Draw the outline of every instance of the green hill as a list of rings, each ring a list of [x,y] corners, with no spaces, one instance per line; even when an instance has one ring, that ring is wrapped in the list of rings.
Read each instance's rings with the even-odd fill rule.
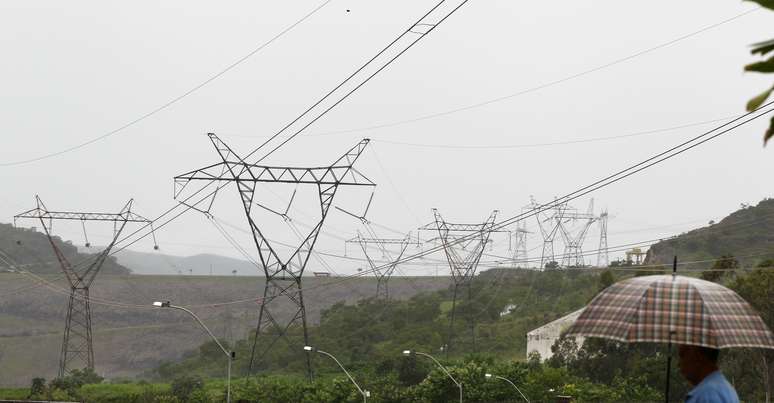
[[[745,206],[716,223],[684,233],[673,239],[662,241],[651,246],[643,264],[671,264],[674,255],[678,256],[679,261],[686,262],[703,261],[692,266],[697,267],[704,267],[711,266],[713,260],[725,255],[732,255],[739,261],[742,266],[753,266],[765,260],[774,258],[774,199],[769,198],[762,201],[755,206]]]
[[[31,272],[42,274],[60,273],[61,269],[46,235],[33,229],[17,228],[10,224],[0,223],[0,251],[11,259],[13,264]],[[77,247],[70,242],[54,236],[54,241],[69,261],[75,263],[88,260],[92,255],[79,252]],[[129,274],[130,270],[118,263],[114,257],[108,257],[102,267],[101,273],[108,274]],[[0,263],[0,270],[13,269],[8,267],[4,263]],[[95,247],[95,252],[100,251]]]
[[[494,269],[482,273],[474,279],[470,301],[466,296],[458,298],[454,329],[455,335],[449,358],[461,359],[472,354],[516,360],[526,359],[526,332],[580,308],[602,287],[599,271],[570,270],[538,271],[518,269]],[[323,350],[336,352],[338,358],[349,363],[353,368],[377,368],[388,371],[400,362],[400,351],[408,349],[441,353],[449,327],[452,291],[448,285],[441,290],[424,292],[406,300],[378,301],[363,299],[354,304],[337,303],[321,311],[320,322],[309,330],[310,342]],[[163,365],[155,372],[164,380],[186,373],[208,376],[221,376],[223,370],[217,350],[210,342],[189,354],[185,360]],[[260,370],[269,373],[301,373],[303,361],[299,359],[299,347],[277,342]],[[237,341],[235,348],[238,357],[245,357],[236,361],[234,371],[238,374],[246,372],[253,338]],[[262,337],[257,345],[268,345],[273,337]],[[475,335],[470,331],[471,320],[476,322]]]

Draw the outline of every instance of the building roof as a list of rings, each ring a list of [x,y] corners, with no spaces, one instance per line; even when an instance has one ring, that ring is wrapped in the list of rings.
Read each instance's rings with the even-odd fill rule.
[[[527,333],[528,336],[537,334],[553,328],[559,328],[560,333],[564,328],[568,327],[578,318],[585,308],[584,306],[583,308],[579,309],[557,319],[532,330]]]

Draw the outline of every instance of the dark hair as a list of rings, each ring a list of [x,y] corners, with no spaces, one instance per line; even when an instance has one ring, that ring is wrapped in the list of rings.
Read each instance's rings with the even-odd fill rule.
[[[699,352],[709,360],[714,363],[717,363],[720,351],[719,349],[712,348],[700,346],[697,346]]]

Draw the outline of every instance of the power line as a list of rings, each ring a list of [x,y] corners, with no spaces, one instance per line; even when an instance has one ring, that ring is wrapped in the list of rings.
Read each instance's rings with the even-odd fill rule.
[[[757,7],[752,9],[704,27],[692,32],[654,46],[614,60],[583,71],[537,85],[517,92],[468,105],[440,112],[425,115],[414,118],[374,125],[357,128],[319,133],[315,135],[328,135],[360,132],[388,128],[432,119],[478,108],[511,99],[550,87],[597,72],[669,46],[731,22],[761,9]]]
[[[770,113],[774,110],[770,108],[774,101],[770,101],[757,109],[703,133],[646,159],[564,195],[549,203],[543,204],[528,212],[519,214],[495,224],[494,229],[500,229],[517,221],[533,216],[538,213],[554,207],[558,204],[568,202],[627,178],[646,169],[679,155],[727,133],[733,130]],[[401,258],[397,263],[402,263],[413,260],[425,255],[439,251],[443,248],[439,246],[422,252]],[[466,242],[475,234],[459,237],[454,243]],[[372,270],[364,270],[363,272],[341,279],[345,282],[347,278],[358,277],[366,274]],[[387,266],[384,265],[378,269],[382,269]]]
[[[642,131],[619,135],[607,136],[555,142],[532,143],[516,144],[494,145],[458,145],[438,144],[416,143],[387,140],[372,139],[372,141],[379,143],[398,145],[423,148],[446,149],[459,149],[466,150],[470,149],[493,150],[505,150],[521,148],[532,148],[562,145],[566,145],[597,142],[611,140],[657,134],[681,129],[725,121],[729,119],[738,117],[742,115],[736,115],[718,119],[709,120],[657,129]]]
[[[304,124],[257,160],[257,164],[286,144],[324,116],[360,88],[389,66],[397,59],[433,31],[448,18],[469,1],[462,0],[456,5],[452,4],[451,9],[444,9],[448,0],[441,0],[425,14],[407,28],[392,41],[364,64],[297,117],[244,157],[247,159],[260,150],[268,145],[294,124],[298,122],[342,88],[364,71],[373,63],[378,65],[380,57],[395,47],[400,50],[394,56],[390,57],[371,73],[366,73],[365,77],[350,90],[344,90],[343,94],[329,106],[322,106],[323,110],[308,122]],[[413,34],[414,39],[410,39],[407,45],[399,44],[403,38],[412,37]],[[440,10],[441,17],[436,20],[431,19],[436,10]]]
[[[313,15],[333,0],[326,0],[301,18],[293,23],[265,42],[219,71],[185,92],[175,97],[158,107],[106,133],[74,146],[55,152],[28,159],[9,162],[0,163],[0,166],[14,166],[26,164],[54,157],[77,150],[117,134],[166,109],[195,92],[239,65],[283,36]]]
[[[768,114],[774,109],[769,108],[774,102],[770,101],[757,109],[701,134],[637,163],[605,177],[559,198],[550,203],[544,204],[528,212],[519,214],[495,224],[495,229],[500,229],[521,219],[527,218],[547,209],[553,208],[556,204],[570,201],[602,188],[608,186],[653,166],[679,155],[729,132],[748,123]],[[443,247],[439,246],[419,253],[401,258],[397,263],[404,263],[438,251]],[[364,271],[354,275],[344,277],[341,281],[351,278],[362,276],[369,273],[374,269]],[[470,236],[462,236],[451,243],[455,244],[467,241]],[[164,226],[187,210],[186,209],[161,225],[156,227],[156,229]],[[150,234],[147,234],[118,250],[122,249]],[[387,265],[382,265],[377,269],[383,269]],[[254,301],[254,298],[247,301]]]

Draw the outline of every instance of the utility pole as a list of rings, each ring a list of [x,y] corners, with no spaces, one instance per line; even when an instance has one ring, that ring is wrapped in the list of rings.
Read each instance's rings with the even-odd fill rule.
[[[152,222],[130,211],[133,200],[128,201],[119,213],[76,212],[66,211],[49,211],[40,198],[36,195],[36,207],[14,216],[14,225],[18,219],[38,219],[41,224],[62,270],[71,286],[59,363],[58,376],[63,377],[75,369],[88,368],[94,370],[94,357],[92,333],[92,325],[89,294],[90,287],[114,246],[127,223],[141,223],[150,225],[153,232]],[[85,232],[85,223],[91,221],[109,222],[113,224],[113,237],[109,244],[92,259],[74,264],[70,262],[53,238],[53,220],[71,220],[80,221]],[[86,243],[90,247],[88,240],[86,236]]]
[[[180,200],[182,192],[191,181],[216,181],[221,186],[225,182],[235,182],[265,276],[265,284],[249,366],[249,374],[254,371],[280,338],[292,344],[309,345],[306,312],[302,291],[303,274],[339,186],[376,186],[373,182],[352,167],[370,141],[364,138],[331,165],[322,167],[293,167],[252,164],[240,157],[213,133],[208,133],[209,138],[222,161],[175,177],[175,197]],[[291,255],[285,258],[280,257],[274,244],[266,236],[266,223],[258,219],[254,213],[254,207],[262,207],[256,200],[256,187],[259,183],[270,184],[280,183],[312,186],[316,187],[319,198],[320,216],[317,222]],[[281,320],[276,314],[281,303],[289,304],[293,307],[290,320]],[[288,338],[288,332],[296,325],[300,325],[303,339],[301,343],[293,343]],[[308,377],[312,377],[310,353],[305,356]],[[259,352],[259,339],[263,343]],[[264,333],[269,339],[261,338]]]
[[[441,242],[450,267],[453,283],[452,305],[446,343],[444,350],[447,358],[451,349],[454,336],[454,327],[456,304],[460,288],[465,288],[467,292],[467,298],[469,302],[472,298],[471,286],[480,260],[492,232],[503,232],[494,229],[497,210],[493,211],[485,222],[477,224],[469,224],[451,223],[444,220],[435,208],[433,211],[435,220],[418,229],[423,230],[437,231],[439,235],[436,239]],[[468,318],[470,327],[473,347],[475,351],[475,319],[471,314]],[[463,254],[459,249],[467,252]]]

